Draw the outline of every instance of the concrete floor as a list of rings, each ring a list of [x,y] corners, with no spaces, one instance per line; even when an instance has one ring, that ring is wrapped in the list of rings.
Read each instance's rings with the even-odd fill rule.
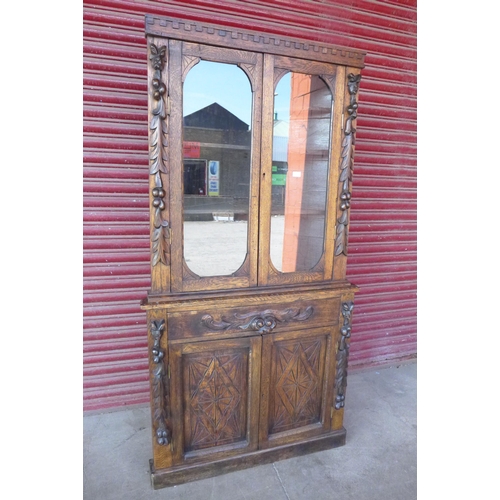
[[[84,500],[146,500],[150,499],[187,500],[327,500],[412,500],[417,498],[417,362],[396,367],[384,368],[349,374],[344,423],[347,430],[347,444],[342,447],[168,488],[153,491],[149,477],[149,460],[151,456],[150,421],[149,408],[136,408],[84,417],[83,469],[84,475]]]

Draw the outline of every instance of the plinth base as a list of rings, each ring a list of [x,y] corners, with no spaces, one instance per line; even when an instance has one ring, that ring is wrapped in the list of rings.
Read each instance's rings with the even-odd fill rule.
[[[342,429],[305,441],[247,453],[243,455],[201,463],[175,466],[167,469],[154,470],[153,461],[150,460],[151,479],[153,488],[157,489],[215,476],[264,464],[341,446],[345,445],[346,437],[346,429]]]

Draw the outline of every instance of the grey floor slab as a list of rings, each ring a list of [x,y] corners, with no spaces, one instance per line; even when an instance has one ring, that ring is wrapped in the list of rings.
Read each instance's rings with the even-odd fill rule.
[[[85,416],[83,452],[84,500],[147,500],[151,499],[186,500],[350,500],[412,500],[417,498],[417,363],[411,363],[397,367],[374,369],[349,375],[344,423],[347,430],[347,444],[343,447],[307,455],[228,474],[159,490],[152,490],[149,477],[149,461],[151,453],[149,407]]]

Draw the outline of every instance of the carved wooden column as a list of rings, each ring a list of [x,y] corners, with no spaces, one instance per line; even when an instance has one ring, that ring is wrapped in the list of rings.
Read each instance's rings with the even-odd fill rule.
[[[168,137],[169,103],[167,78],[168,72],[168,41],[161,39],[150,38],[148,45],[148,112],[150,116],[149,121],[149,158],[151,221],[151,254],[152,292],[168,292],[170,288],[170,254],[169,197]]]
[[[361,76],[358,69],[354,68],[346,68],[346,83],[344,101],[343,126],[343,137],[341,155],[339,166],[339,184],[338,203],[335,244],[335,252],[334,279],[345,279],[347,262],[348,246],[349,211],[351,202],[351,189],[354,159],[356,123],[358,105],[357,98]]]
[[[147,311],[148,329],[148,343],[151,401],[153,449],[154,462],[160,467],[168,467],[172,465],[172,452],[171,448],[172,438],[172,429],[170,399],[168,341],[168,336],[165,310],[151,309]]]
[[[353,296],[344,296],[341,303],[338,340],[336,354],[334,398],[334,405],[332,409],[332,429],[338,429],[342,427],[343,423],[343,418],[345,398],[345,393],[347,385],[347,370],[349,353],[352,318],[352,312],[354,307]]]

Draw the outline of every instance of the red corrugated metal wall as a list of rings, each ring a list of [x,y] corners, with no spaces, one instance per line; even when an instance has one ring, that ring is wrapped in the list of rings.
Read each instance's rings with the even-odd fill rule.
[[[146,317],[138,305],[149,287],[149,238],[146,45],[143,33],[145,13],[187,18],[343,45],[367,51],[366,63],[359,92],[359,106],[349,249],[348,278],[362,289],[356,297],[349,365],[351,369],[363,366],[398,362],[416,355],[416,0],[239,0],[157,0],[84,0],[84,93],[84,409],[89,411],[149,402],[147,359]]]

